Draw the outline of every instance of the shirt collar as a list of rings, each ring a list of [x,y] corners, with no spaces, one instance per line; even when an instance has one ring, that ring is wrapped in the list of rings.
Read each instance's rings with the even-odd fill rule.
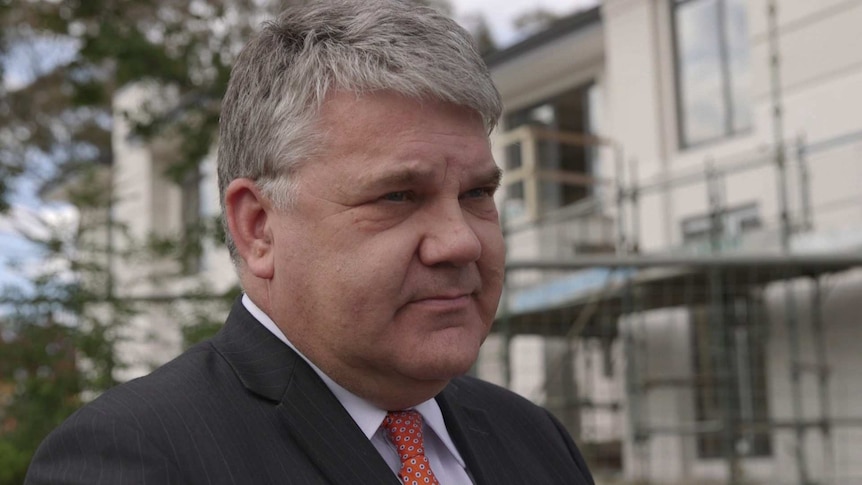
[[[414,407],[422,416],[425,423],[429,426],[458,462],[462,468],[466,468],[466,464],[452,440],[446,427],[442,412],[436,400],[432,398]]]
[[[366,437],[370,440],[379,429],[388,411],[380,409],[364,399],[352,393],[334,381],[321,370],[293,345],[269,316],[264,313],[246,294],[242,295],[242,302],[245,307],[262,325],[299,355],[313,370],[319,376],[356,423]],[[434,432],[463,468],[466,464],[452,441],[445,424],[439,405],[436,400],[432,398],[414,407],[422,416],[424,421]]]

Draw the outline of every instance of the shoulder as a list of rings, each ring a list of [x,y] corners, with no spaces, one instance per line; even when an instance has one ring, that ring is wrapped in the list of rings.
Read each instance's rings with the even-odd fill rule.
[[[456,396],[461,405],[484,408],[488,410],[513,411],[532,413],[543,415],[547,414],[546,410],[520,395],[501,386],[470,376],[461,376],[451,381],[447,390]]]
[[[82,412],[94,412],[106,416],[127,417],[133,423],[142,419],[151,414],[170,414],[170,410],[181,411],[181,405],[209,395],[216,395],[220,389],[235,379],[227,365],[209,342],[204,342],[188,350],[173,360],[155,370],[150,374],[119,385],[107,391],[83,408]]]
[[[95,423],[103,422],[144,431],[150,435],[157,428],[156,424],[185,419],[185,415],[196,413],[195,405],[224,394],[225,388],[236,387],[239,383],[229,366],[208,341],[191,348],[146,376],[137,378],[109,389],[74,413],[68,421],[74,422],[92,418]]]
[[[183,442],[192,438],[194,433],[176,431],[200,425],[201,402],[219,402],[216,389],[226,385],[228,375],[219,355],[206,342],[195,347],[150,374],[112,388],[74,413],[45,439],[34,456],[27,477],[27,484],[66,482],[75,483],[182,483],[180,468],[182,450],[189,447]]]
[[[127,382],[112,388],[84,407],[81,411],[116,417],[135,424],[148,419],[161,421],[173,419],[184,421],[187,415],[216,413],[225,406],[226,396],[245,394],[245,383],[237,365],[247,361],[266,361],[274,347],[276,352],[283,352],[284,347],[249,315],[240,302],[236,303],[224,325],[216,335],[193,346],[147,375]],[[269,368],[254,368],[245,374],[264,373]],[[149,431],[148,423],[140,423]]]
[[[468,408],[481,409],[493,423],[500,423],[497,430],[508,431],[520,435],[535,433],[550,437],[560,437],[559,444],[569,438],[568,433],[554,416],[544,408],[516,393],[500,386],[473,377],[465,376],[454,379],[446,390],[448,398],[456,402],[459,406]]]
[[[554,466],[564,467],[574,465],[578,474],[584,478],[585,483],[593,483],[589,470],[580,451],[574,442],[568,430],[549,411],[520,395],[500,386],[473,377],[466,376],[453,379],[446,391],[446,398],[456,402],[458,407],[480,410],[487,418],[488,423],[493,423],[493,433],[506,443],[513,456],[525,457]]]

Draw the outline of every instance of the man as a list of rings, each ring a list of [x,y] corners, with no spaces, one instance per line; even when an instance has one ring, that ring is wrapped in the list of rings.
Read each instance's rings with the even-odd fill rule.
[[[245,294],[235,305],[220,333],[149,375],[113,389],[80,410],[45,441],[29,469],[28,483],[123,484],[278,484],[294,483],[587,484],[593,481],[570,436],[548,412],[503,389],[466,376],[493,321],[502,288],[505,249],[493,196],[501,178],[487,138],[501,112],[499,95],[466,32],[444,16],[399,0],[354,0],[317,3],[288,10],[246,46],[235,65],[223,105],[219,145],[219,182],[230,247]]]

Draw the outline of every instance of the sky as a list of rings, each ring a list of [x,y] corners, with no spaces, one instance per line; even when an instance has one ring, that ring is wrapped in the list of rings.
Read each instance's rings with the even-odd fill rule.
[[[499,47],[505,47],[520,40],[512,25],[513,21],[522,13],[541,7],[549,11],[562,15],[570,14],[577,10],[592,7],[598,4],[598,0],[450,0],[454,9],[456,20],[472,13],[479,12],[485,17],[490,27],[495,40]]]

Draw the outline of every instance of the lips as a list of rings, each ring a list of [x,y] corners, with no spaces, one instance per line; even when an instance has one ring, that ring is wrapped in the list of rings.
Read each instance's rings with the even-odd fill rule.
[[[460,311],[469,307],[473,300],[473,294],[470,292],[460,292],[456,293],[450,293],[430,295],[425,297],[412,300],[409,306],[416,308],[422,308],[426,310],[438,312],[447,312]]]
[[[467,291],[460,292],[456,292],[443,294],[438,294],[420,297],[413,300],[413,301],[418,302],[418,301],[435,300],[445,301],[450,300],[456,300],[462,298],[467,298],[471,296],[473,292]]]
[[[475,299],[479,294],[482,287],[481,279],[475,274],[462,274],[457,277],[434,279],[429,279],[418,285],[413,286],[414,290],[410,293],[405,301],[409,304],[434,304],[443,305],[447,304],[468,303]]]
[[[468,298],[474,296],[478,290],[474,289],[459,288],[457,289],[422,291],[416,293],[413,298],[410,299],[411,302],[416,302],[428,300],[455,300],[466,297]]]

